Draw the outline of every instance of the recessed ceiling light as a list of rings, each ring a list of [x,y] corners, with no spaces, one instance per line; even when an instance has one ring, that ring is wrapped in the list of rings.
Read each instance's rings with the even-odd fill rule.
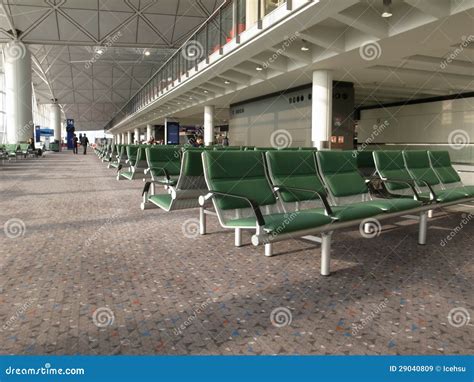
[[[225,79],[224,84],[230,84],[230,81],[226,80]]]
[[[97,48],[97,53],[99,54],[103,54],[104,53],[103,49],[99,48],[98,50]]]
[[[203,93],[207,94],[209,92],[206,90],[204,90]]]
[[[380,15],[384,18],[388,18],[392,16],[391,7],[391,0],[383,0],[383,4],[384,8],[383,13]]]
[[[192,98],[194,97],[189,97],[190,100],[194,99]]]
[[[263,69],[263,67],[261,66],[257,66],[256,69],[258,71],[262,71]]]
[[[303,44],[301,48],[301,51],[309,51],[309,47],[307,46],[307,42],[304,40],[302,40]]]
[[[150,54],[150,52],[149,51],[145,51],[144,54],[145,56],[149,56]]]

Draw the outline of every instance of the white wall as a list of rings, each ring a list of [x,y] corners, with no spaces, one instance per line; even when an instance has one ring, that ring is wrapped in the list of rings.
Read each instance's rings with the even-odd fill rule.
[[[231,145],[248,145],[264,147],[268,147],[272,146],[270,139],[272,132],[281,129],[287,130],[291,137],[293,147],[304,146],[311,146],[311,101],[308,96],[311,92],[311,88],[288,93],[283,96],[268,98],[237,106],[231,108],[230,112],[229,129],[229,139]],[[304,97],[303,101],[289,104],[289,98],[298,97]]]
[[[450,100],[365,110],[361,111],[360,121],[357,129],[358,133],[358,143],[362,144],[367,141],[375,143],[422,144],[449,150],[453,160],[465,163],[474,163],[474,98],[462,98],[460,99]],[[457,148],[453,148],[453,143],[458,143]]]
[[[449,143],[448,139],[450,134],[453,130],[460,129],[466,131],[474,144],[474,98],[460,99],[392,107],[367,110],[362,110],[358,128],[359,136],[359,143],[370,137],[374,129],[374,125],[378,126],[388,120],[388,127],[382,129],[381,133],[374,137],[374,142],[391,143]]]

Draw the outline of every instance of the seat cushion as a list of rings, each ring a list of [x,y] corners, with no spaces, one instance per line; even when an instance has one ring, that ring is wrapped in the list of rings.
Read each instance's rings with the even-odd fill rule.
[[[157,194],[159,195],[155,195],[149,196],[148,200],[164,210],[169,211],[172,202],[172,198],[170,194]]]
[[[266,232],[285,233],[294,232],[312,228],[316,228],[331,223],[333,219],[325,215],[323,209],[319,210],[315,209],[310,211],[304,211],[284,213],[279,213],[267,215],[264,216],[265,224],[264,228]],[[247,218],[243,218],[230,220],[227,224],[228,226],[237,228],[242,227],[253,227],[256,225],[256,221],[255,217],[249,217]]]
[[[449,190],[435,190],[436,195],[437,197],[436,201],[440,203],[451,202],[463,199],[467,196],[466,192],[464,192],[458,189],[453,189]],[[430,192],[422,192],[424,193],[420,193],[420,197],[428,199],[430,196]]]
[[[468,197],[474,197],[474,187],[473,185],[470,185],[462,187],[459,189],[464,192]]]
[[[380,208],[386,212],[399,212],[416,208],[422,206],[423,202],[408,198],[392,198],[390,199],[375,199],[370,201],[364,202],[368,205],[374,206]]]
[[[358,220],[382,214],[384,212],[382,208],[375,206],[365,202],[355,203],[333,207],[332,206],[333,216],[335,217],[340,221]]]
[[[131,172],[124,172],[120,173],[120,175],[121,176],[127,179],[132,180],[133,178],[133,174],[135,173]]]

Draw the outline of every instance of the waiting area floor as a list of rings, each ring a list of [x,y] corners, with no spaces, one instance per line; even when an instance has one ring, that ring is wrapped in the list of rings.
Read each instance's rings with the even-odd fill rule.
[[[383,233],[373,238],[361,238],[358,227],[335,233],[332,252],[332,276],[320,276],[320,244],[300,239],[275,244],[276,257],[263,257],[263,249],[250,245],[250,233],[244,234],[245,246],[235,249],[233,233],[222,229],[212,217],[208,218],[208,236],[196,236],[198,210],[188,210],[166,213],[160,210],[140,211],[142,180],[117,182],[114,170],[108,169],[92,152],[85,156],[66,153],[47,153],[46,158],[11,161],[0,166],[0,269],[0,352],[4,354],[386,354],[472,354],[474,347],[472,337],[473,323],[466,320],[474,311],[473,285],[474,221],[468,215],[474,208],[457,206],[458,212],[439,212],[429,222],[427,246],[417,246],[417,221],[397,219],[383,223]]]

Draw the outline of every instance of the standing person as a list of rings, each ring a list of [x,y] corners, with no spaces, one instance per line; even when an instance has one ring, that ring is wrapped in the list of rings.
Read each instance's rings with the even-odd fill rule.
[[[75,133],[73,137],[73,154],[78,154],[78,142],[79,140]]]
[[[224,136],[224,137],[222,142],[223,146],[229,146],[229,140],[227,136],[228,135]]]
[[[85,133],[82,138],[82,140],[81,144],[82,144],[84,149],[83,154],[86,155],[87,150],[87,146],[89,142],[88,138],[87,137]]]

